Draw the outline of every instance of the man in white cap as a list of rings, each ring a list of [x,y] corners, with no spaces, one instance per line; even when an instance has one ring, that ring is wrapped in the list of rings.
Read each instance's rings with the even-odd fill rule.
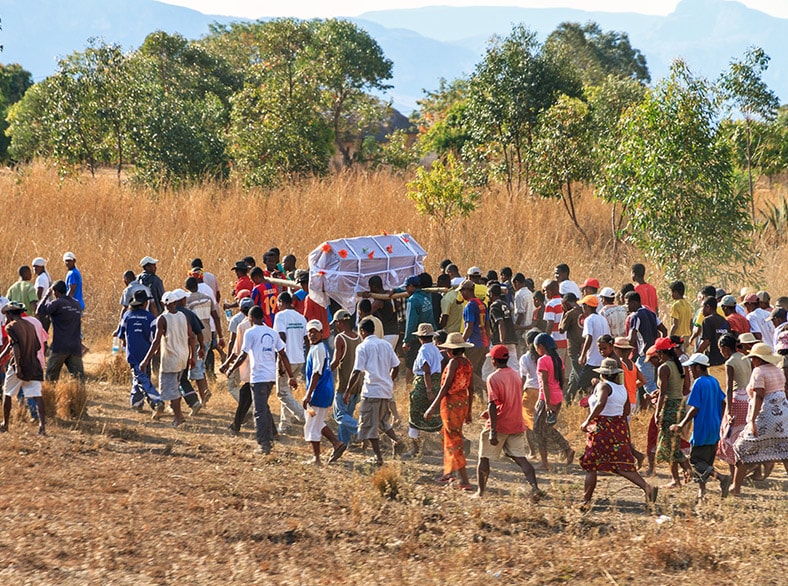
[[[149,256],[145,256],[139,263],[143,270],[137,277],[137,281],[148,288],[151,294],[151,298],[150,311],[156,315],[160,315],[163,311],[162,297],[164,293],[164,287],[161,278],[156,275],[158,260]]]
[[[41,257],[35,257],[32,262],[33,271],[35,276],[34,287],[35,288],[38,301],[40,302],[44,295],[51,285],[52,281],[50,276],[46,269],[46,260]],[[48,321],[44,328],[48,330]]]
[[[151,346],[140,365],[140,370],[145,372],[154,354],[160,351],[159,395],[162,401],[169,401],[174,415],[173,427],[177,427],[185,421],[181,411],[181,394],[179,388],[179,380],[183,371],[187,368],[193,368],[195,363],[193,352],[195,345],[194,337],[185,314],[176,309],[181,297],[166,291],[162,296],[162,302],[167,310],[156,319],[156,335]]]
[[[83,283],[81,274],[76,265],[76,258],[73,252],[70,251],[63,254],[63,261],[66,266],[67,270],[65,281],[67,289],[66,295],[78,301],[81,309],[84,310],[85,306],[83,294]]]
[[[600,291],[599,296],[602,305],[598,313],[607,320],[611,335],[615,338],[626,336],[626,319],[628,314],[626,306],[615,304],[615,300],[616,292],[610,287],[605,287]]]

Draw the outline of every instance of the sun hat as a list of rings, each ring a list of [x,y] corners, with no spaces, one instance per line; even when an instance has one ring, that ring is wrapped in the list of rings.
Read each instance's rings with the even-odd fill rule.
[[[581,289],[587,287],[591,287],[597,289],[599,289],[600,283],[599,285],[599,281],[595,278],[589,278],[584,281],[584,282],[580,287]]]
[[[433,337],[435,333],[432,325],[428,323],[420,323],[416,331],[416,337]]]
[[[147,265],[148,264],[157,264],[159,261],[156,259],[149,256],[144,256],[140,261],[140,266],[143,267]]]
[[[348,311],[343,309],[339,309],[335,314],[331,322],[332,325],[338,322],[338,321],[349,320],[351,319],[351,315]]]
[[[676,346],[669,338],[665,337],[659,337],[655,342],[654,347],[656,351],[668,351]]]
[[[732,295],[726,295],[722,297],[720,304],[724,307],[735,307],[736,305],[736,300],[734,296]]]
[[[323,326],[320,320],[314,319],[309,321],[308,321],[306,325],[306,329],[307,331],[311,330],[315,330],[319,332],[322,332],[323,328]]]
[[[599,298],[595,295],[585,295],[580,301],[580,305],[587,305],[591,307],[598,307],[599,303]]]
[[[599,295],[602,297],[606,298],[611,299],[615,298],[615,292],[613,288],[609,287],[605,287],[600,291]]]
[[[738,340],[738,344],[755,344],[760,341],[750,332],[746,332],[739,335]]]
[[[631,345],[628,337],[616,337],[614,343],[614,347],[624,349],[628,349],[630,350],[635,349]]]
[[[472,348],[473,344],[466,342],[463,337],[461,333],[457,332],[449,333],[444,343],[439,346],[442,348],[450,349],[465,348]]]
[[[473,266],[469,268],[467,272],[467,276],[481,276],[481,270],[478,266]]]
[[[704,354],[698,353],[692,353],[687,360],[681,362],[682,366],[687,367],[695,364],[709,367],[710,363],[709,357]]]
[[[35,267],[36,266],[45,267],[46,265],[46,261],[44,258],[40,257],[35,257],[37,258],[34,258],[31,264],[31,265]]]
[[[656,355],[657,351],[656,347],[652,344],[645,352],[645,356],[648,358],[654,357]]]
[[[611,358],[606,358],[602,360],[600,367],[593,369],[596,372],[601,374],[610,375],[619,373],[623,372],[618,363],[615,359]]]
[[[757,343],[751,348],[749,353],[744,357],[750,359],[757,358],[774,365],[782,363],[783,357],[772,353],[772,348],[767,344],[761,342]]]
[[[74,253],[69,251],[69,252],[64,253],[63,257],[63,261],[75,261],[76,259]]]
[[[148,295],[144,289],[139,289],[134,291],[132,300],[130,301],[129,305],[133,307],[139,307],[145,304],[148,300]]]
[[[3,306],[1,312],[6,315],[9,312],[21,312],[25,311],[25,307],[22,303],[15,301],[11,301]]]
[[[509,350],[506,346],[502,344],[498,344],[493,346],[487,356],[494,360],[509,360]]]

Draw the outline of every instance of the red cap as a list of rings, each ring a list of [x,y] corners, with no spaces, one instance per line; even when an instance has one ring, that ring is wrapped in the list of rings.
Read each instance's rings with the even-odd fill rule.
[[[587,287],[591,287],[597,289],[599,289],[600,285],[598,280],[595,278],[589,278],[585,280],[585,281],[581,286],[581,288]]]
[[[252,292],[247,289],[242,289],[237,292],[235,296],[236,300],[240,300],[244,298],[251,297],[251,293]]]
[[[675,345],[669,338],[665,337],[659,337],[655,342],[654,346],[657,351],[666,351],[671,349],[675,347]]]
[[[509,351],[506,345],[499,344],[492,347],[488,355],[491,358],[495,360],[509,360]]]
[[[744,298],[744,302],[745,304],[754,303],[759,303],[759,300],[757,295],[753,293],[754,294],[749,294]]]

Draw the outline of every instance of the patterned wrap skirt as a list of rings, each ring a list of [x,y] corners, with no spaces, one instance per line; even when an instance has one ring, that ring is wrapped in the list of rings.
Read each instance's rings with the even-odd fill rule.
[[[678,399],[666,399],[664,403],[661,422],[656,449],[656,458],[657,462],[680,463],[687,459],[686,455],[681,451],[681,438],[679,434],[675,434],[670,431],[670,426],[679,422],[684,416],[685,411],[683,398]]]
[[[585,451],[580,460],[580,464],[583,469],[589,471],[624,472],[632,472],[636,471],[635,459],[630,448],[630,435],[629,428],[626,418],[622,416],[598,416],[595,422],[596,428],[588,433]]]
[[[734,450],[734,446],[739,436],[746,426],[746,422],[748,411],[748,401],[737,399],[734,397],[731,404],[731,414],[735,417],[733,425],[729,427],[724,421],[721,427],[720,440],[718,445],[717,456],[719,459],[730,465],[736,464],[736,456]],[[730,436],[726,436],[730,430]]]
[[[423,375],[415,375],[413,383],[413,388],[410,394],[409,421],[410,427],[426,432],[437,432],[441,430],[442,426],[442,422],[441,418],[436,412],[430,420],[425,420],[423,416],[425,411],[429,408],[432,402],[427,395],[427,389]],[[431,374],[431,386],[433,394],[433,400],[440,390],[441,384],[441,372]]]
[[[748,426],[741,432],[733,447],[737,460],[747,464],[788,460],[788,401],[784,392],[778,391],[767,394],[764,398],[761,410],[755,418],[757,437],[752,436]]]

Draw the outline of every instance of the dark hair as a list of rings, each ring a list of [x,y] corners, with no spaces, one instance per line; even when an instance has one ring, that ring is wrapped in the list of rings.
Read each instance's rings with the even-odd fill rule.
[[[287,291],[282,291],[284,292],[279,293],[278,298],[279,301],[286,305],[290,305],[292,302],[292,298],[291,294]]]
[[[629,292],[634,292],[635,290],[634,286],[630,283],[626,283],[621,288],[619,293],[624,299]]]
[[[671,335],[670,337],[669,335],[669,340],[673,343],[677,345],[682,345],[684,344],[684,340],[685,339],[680,336],[676,335]]]
[[[134,281],[136,277],[135,273],[131,270],[128,270],[124,272],[123,276],[125,279],[129,279],[130,281]]]
[[[256,305],[249,310],[248,315],[250,317],[254,320],[262,320],[264,317],[264,313],[262,308]]]
[[[264,272],[262,268],[256,266],[251,270],[250,274],[250,278],[251,276],[252,278],[257,276],[262,277],[264,276]]]
[[[513,276],[512,281],[513,283],[517,282],[518,283],[525,283],[525,278],[523,274],[518,272]]]
[[[203,264],[201,258],[193,258],[191,262],[191,267],[194,268],[203,268]]]
[[[567,293],[562,296],[562,301],[569,303],[577,302],[577,297],[574,293],[570,292]]]
[[[441,271],[445,271],[448,266],[453,264],[451,260],[447,258],[442,260],[439,265]]]
[[[437,287],[451,287],[451,277],[445,273],[440,273],[437,278]]]
[[[562,273],[566,273],[568,277],[570,273],[570,269],[568,265],[569,264],[563,263],[556,265],[555,270],[558,272]]]
[[[273,247],[268,251],[278,256],[280,256],[280,249],[277,247]]]
[[[709,296],[705,298],[703,302],[703,306],[707,306],[711,308],[712,310],[716,310],[717,308],[717,301],[716,297],[712,296]]]
[[[370,300],[365,298],[365,299],[360,300],[359,305],[359,310],[362,311],[371,313],[372,311],[372,304]]]
[[[545,301],[545,297],[544,293],[540,290],[534,291],[533,296],[533,297],[535,301],[539,301],[540,303]]]
[[[663,351],[669,358],[673,360],[676,365],[681,378],[685,377],[684,369],[678,356],[675,351],[675,348],[670,348],[669,350]]]
[[[540,333],[534,341],[534,346],[543,345],[548,356],[550,356],[553,363],[554,375],[555,378],[559,383],[562,389],[564,384],[563,371],[563,362],[557,351],[556,343],[550,335],[545,333]],[[545,394],[549,393],[547,389],[545,389]]]
[[[23,276],[26,272],[30,272],[31,270],[29,266],[27,265],[23,265],[19,267],[18,271],[19,277]]]
[[[382,278],[378,275],[372,275],[368,280],[368,284],[370,287],[374,285],[372,284],[382,287]]]
[[[459,269],[457,265],[452,263],[453,264],[448,265],[444,270],[447,272],[451,270],[451,271],[459,273]]]
[[[730,333],[727,333],[720,337],[717,344],[721,347],[727,348],[734,352],[738,350],[738,341],[736,336]]]
[[[597,343],[602,342],[607,344],[614,345],[615,343],[615,339],[612,335],[608,334],[603,334],[597,339]]]
[[[67,290],[67,288],[66,283],[62,280],[58,280],[52,285],[53,291],[54,291],[62,295],[66,294]]]
[[[455,348],[451,349],[451,352],[452,356],[460,356],[464,354],[466,349],[463,347],[459,347],[461,348]]]
[[[500,269],[499,273],[502,278],[506,279],[508,276],[509,280],[512,276],[513,272],[511,268],[507,266]]]
[[[447,330],[441,329],[436,331],[435,330],[434,339],[436,345],[442,344],[446,341],[448,334]]]
[[[646,270],[645,266],[641,263],[636,263],[632,265],[631,270],[634,275],[642,278],[645,274],[645,270]]]
[[[185,288],[190,291],[195,292],[198,288],[198,282],[196,278],[194,277],[188,277],[185,281]]]
[[[486,273],[485,278],[488,281],[498,281],[498,273],[494,270],[491,269]]]
[[[525,278],[524,283],[525,286],[530,289],[534,289],[536,287],[532,278]]]
[[[681,296],[684,296],[685,292],[685,286],[683,282],[679,280],[680,281],[674,281],[670,286],[670,290],[675,292]]]
[[[369,334],[373,334],[375,329],[375,323],[370,319],[366,318],[361,321],[359,325],[359,329]]]
[[[250,268],[254,267],[256,266],[256,262],[253,256],[247,256],[242,259],[242,261]]]
[[[497,284],[494,284],[488,288],[488,295],[499,297],[502,295],[502,289],[500,284],[496,283]]]
[[[706,285],[708,286],[704,286],[701,290],[701,294],[705,297],[715,297],[716,299],[716,288],[712,285]]]
[[[433,278],[428,272],[424,272],[419,275],[420,288],[428,288],[433,286]]]
[[[635,291],[629,291],[631,292],[626,293],[624,297],[626,301],[628,301],[632,300],[634,302],[638,302],[636,303],[641,304],[641,297],[639,293]]]

